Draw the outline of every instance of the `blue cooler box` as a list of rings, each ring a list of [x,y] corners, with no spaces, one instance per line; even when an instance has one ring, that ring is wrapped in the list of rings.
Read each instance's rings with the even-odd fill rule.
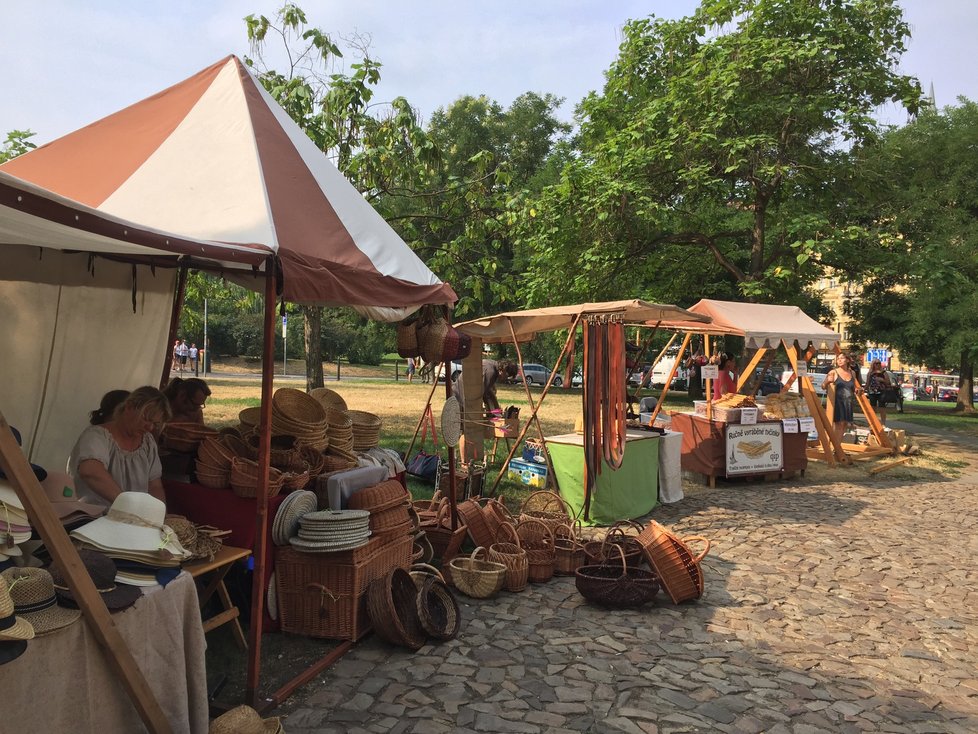
[[[513,459],[510,463],[508,469],[508,474],[518,479],[524,484],[538,488],[544,488],[547,483],[547,465],[532,461],[528,461]]]

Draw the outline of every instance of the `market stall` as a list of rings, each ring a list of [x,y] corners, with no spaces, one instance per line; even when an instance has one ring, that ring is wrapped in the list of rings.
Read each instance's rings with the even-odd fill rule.
[[[711,377],[707,378],[707,395],[694,414],[672,414],[671,425],[683,433],[683,468],[704,475],[712,486],[717,477],[788,475],[804,471],[809,457],[830,462],[847,461],[848,445],[838,444],[831,429],[831,418],[816,395],[807,367],[817,350],[838,349],[840,336],[810,318],[797,307],[762,304],[727,302],[704,299],[689,310],[711,318],[710,325],[670,323],[670,327],[688,332],[676,362],[677,366],[693,333],[703,334],[706,356],[710,356],[710,336],[730,335],[741,337],[753,354],[738,378],[738,391],[715,405],[712,394]],[[757,368],[770,362],[779,346],[784,348],[792,373],[782,392],[765,401],[755,402],[753,382]],[[878,440],[881,452],[891,453],[888,441],[864,395],[858,398]],[[788,389],[797,380],[800,394],[789,393]],[[809,447],[809,435],[817,437]],[[854,447],[865,453],[865,447]]]
[[[32,460],[61,466],[88,413],[106,390],[165,381],[188,269],[209,271],[264,294],[264,339],[256,501],[256,574],[264,578],[267,539],[274,329],[278,301],[351,306],[372,317],[395,322],[421,305],[453,303],[456,294],[433,274],[269,96],[240,60],[231,56],[167,90],[0,167],[0,236],[5,266],[0,273],[0,301],[7,316],[0,325],[0,371],[10,377],[3,394],[3,411],[24,430],[24,447]],[[6,467],[52,554],[66,562],[70,582],[82,591],[81,607],[109,654],[109,660],[150,731],[168,731],[155,699],[110,623],[65,534],[10,437],[0,436],[0,466]],[[249,650],[248,699],[257,703],[264,595],[254,584]],[[275,692],[273,704],[288,694],[294,685]]]
[[[513,343],[522,366],[521,344],[541,332],[568,329],[568,338],[537,401],[525,384],[531,415],[519,430],[492,491],[532,426],[544,447],[548,470],[564,499],[584,521],[611,521],[641,516],[655,506],[658,495],[659,451],[655,433],[633,434],[626,430],[624,379],[625,373],[623,331],[624,324],[655,324],[669,320],[706,324],[710,319],[671,305],[653,304],[639,299],[544,308],[504,313],[460,323],[455,327],[473,339],[472,356],[463,361],[463,378],[478,375],[482,343]],[[537,415],[565,358],[572,354],[578,325],[584,330],[585,354],[583,369],[583,431],[579,438],[573,436],[547,437]],[[474,452],[481,448],[484,426],[474,416],[482,417],[479,389],[466,390],[464,434]]]

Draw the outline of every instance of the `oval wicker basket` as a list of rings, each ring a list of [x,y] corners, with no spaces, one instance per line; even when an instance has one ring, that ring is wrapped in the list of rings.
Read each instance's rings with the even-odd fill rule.
[[[534,519],[521,520],[516,526],[516,533],[519,538],[519,543],[526,553],[528,565],[528,580],[533,583],[542,583],[548,581],[553,577],[555,569],[555,549],[553,532],[543,521]]]
[[[690,536],[682,540],[654,520],[650,521],[637,538],[650,565],[660,577],[662,585],[674,603],[697,599],[701,596],[704,590],[704,579],[700,563],[709,551],[711,543],[709,539],[699,536]],[[704,550],[698,555],[694,555],[686,543],[694,540],[704,543]]]
[[[469,536],[476,547],[480,546],[487,547],[495,541],[495,532],[491,530],[483,509],[476,498],[471,498],[457,504],[457,512],[465,523]]]
[[[330,408],[343,411],[347,410],[347,403],[338,393],[328,388],[323,387],[319,388],[315,388],[308,394],[313,398],[319,402],[325,410]]]
[[[559,525],[555,531],[555,552],[554,571],[555,575],[574,575],[577,569],[585,564],[586,558],[583,544],[578,539],[573,525]]]
[[[235,494],[241,497],[252,498],[257,496],[258,475],[259,469],[254,461],[235,457],[232,462],[230,477],[230,484]],[[283,478],[281,473],[273,467],[269,467],[268,497],[276,496],[283,488]]]
[[[397,325],[397,336],[396,347],[399,355],[406,358],[411,357],[416,357],[420,355],[420,349],[418,341],[417,328],[417,322],[411,316],[408,320],[403,321]]]
[[[565,525],[572,522],[572,513],[569,507],[559,494],[548,489],[531,493],[522,503],[519,514],[520,519],[533,519],[541,521],[554,531],[558,525]]]
[[[429,574],[423,581],[418,591],[416,601],[418,614],[423,628],[427,634],[435,639],[443,641],[450,640],[457,636],[461,623],[461,612],[457,601],[444,581]]]
[[[499,537],[511,534],[513,542],[498,541],[489,547],[489,560],[505,565],[507,570],[504,588],[509,591],[516,592],[524,590],[528,582],[529,565],[526,553],[519,544],[519,538],[513,526],[508,523],[503,523]]]
[[[631,608],[638,607],[653,600],[659,588],[659,578],[654,572],[629,567],[626,562],[624,552],[620,546],[615,546],[619,554],[620,565],[616,566],[612,564],[596,566],[592,565],[580,567],[575,574],[575,583],[578,590],[587,600],[599,605],[614,608]]]
[[[398,480],[387,480],[370,487],[366,487],[355,492],[348,498],[347,507],[351,509],[363,509],[375,513],[408,501],[409,497],[407,491]]]
[[[383,577],[370,583],[367,589],[367,610],[376,634],[388,642],[414,650],[420,649],[424,644],[427,636],[421,622],[417,607],[418,590],[409,573],[402,568],[394,568],[386,573]]]
[[[229,486],[230,482],[230,469],[226,470],[215,470],[204,463],[203,466],[198,459],[195,470],[196,481],[200,484],[210,488],[223,489]]]
[[[467,557],[456,557],[449,562],[453,582],[458,590],[468,596],[480,599],[490,598],[499,592],[503,587],[506,581],[508,569],[504,563],[488,560],[488,551],[480,545]],[[477,558],[481,551],[485,559]]]

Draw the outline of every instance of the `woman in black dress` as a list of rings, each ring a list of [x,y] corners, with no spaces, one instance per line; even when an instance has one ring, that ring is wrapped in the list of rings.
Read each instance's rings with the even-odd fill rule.
[[[835,385],[835,394],[833,406],[833,432],[837,444],[841,442],[846,425],[853,421],[853,404],[854,395],[862,393],[863,389],[859,383],[858,373],[852,366],[850,358],[844,353],[838,353],[836,360],[836,367],[826,375],[825,385]]]

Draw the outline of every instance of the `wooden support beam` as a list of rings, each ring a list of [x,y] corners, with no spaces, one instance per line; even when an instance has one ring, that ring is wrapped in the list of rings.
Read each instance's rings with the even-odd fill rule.
[[[911,461],[914,457],[910,456],[906,456],[889,463],[873,468],[870,472],[871,475],[878,474],[893,468],[897,466],[905,464]]]
[[[4,416],[0,412],[0,464],[27,512],[32,526],[37,530],[50,554],[64,572],[64,576],[85,619],[119,684],[132,702],[141,720],[151,734],[168,734],[173,731],[164,713],[119,631],[69,537],[16,441]],[[38,700],[38,705],[54,705],[54,698],[46,702]],[[59,662],[52,659],[49,664],[54,666]]]
[[[741,392],[745,385],[752,381],[755,376],[755,371],[758,364],[765,354],[767,353],[768,349],[764,347],[759,347],[741,373],[738,378],[737,386],[738,392]],[[753,394],[753,390],[744,394]]]
[[[175,297],[173,302],[167,340],[167,347],[162,368],[159,390],[163,390],[168,383],[173,360],[173,349],[175,340],[177,336],[180,316],[184,300],[188,271],[186,266],[180,266],[178,273]]]
[[[651,417],[649,425],[653,425],[663,406],[665,399],[682,359],[684,353],[690,342],[692,334],[687,332],[681,345],[675,361],[664,386]]]

